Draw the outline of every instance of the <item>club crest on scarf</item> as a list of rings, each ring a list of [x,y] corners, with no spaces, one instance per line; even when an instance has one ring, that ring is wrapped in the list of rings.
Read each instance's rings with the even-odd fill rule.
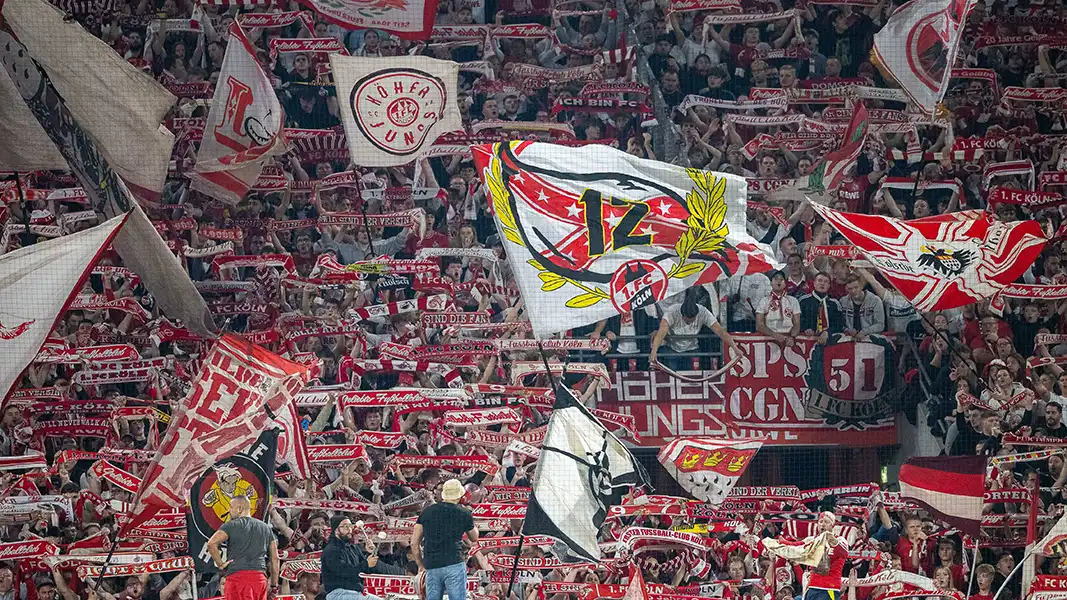
[[[621,312],[630,312],[665,299],[670,280],[696,276],[708,282],[730,274],[730,264],[736,264],[737,250],[728,242],[727,205],[725,199],[727,180],[710,172],[688,169],[691,186],[684,197],[655,181],[628,174],[560,172],[522,160],[526,142],[496,145],[482,174],[506,239],[530,252],[526,262],[538,271],[542,291],[552,292],[566,287],[574,292],[565,305],[569,308],[586,308],[608,300]],[[663,250],[648,253],[649,258],[628,260],[620,264],[602,260],[608,255],[634,246]],[[564,225],[562,234],[550,237],[542,227],[521,217],[532,209],[539,217]],[[584,182],[604,182],[625,191],[625,196],[609,196],[589,185],[580,193],[566,190]]]
[[[395,155],[402,156],[412,154],[420,148],[434,125],[443,118],[447,99],[447,88],[442,80],[426,72],[415,69],[397,68],[372,73],[360,80],[353,86],[350,96],[350,107],[356,124],[367,140],[380,150]]]

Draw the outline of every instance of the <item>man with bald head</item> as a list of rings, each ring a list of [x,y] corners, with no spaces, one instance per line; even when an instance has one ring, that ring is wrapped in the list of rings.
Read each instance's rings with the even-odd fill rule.
[[[251,504],[247,496],[239,495],[231,499],[229,505],[229,520],[207,541],[207,548],[217,568],[227,576],[223,594],[224,600],[267,600],[268,588],[265,573],[269,564],[271,583],[269,590],[271,598],[277,593],[280,565],[277,550],[277,541],[272,529],[268,524],[251,516]],[[222,559],[220,547],[225,542],[227,547],[227,561]]]

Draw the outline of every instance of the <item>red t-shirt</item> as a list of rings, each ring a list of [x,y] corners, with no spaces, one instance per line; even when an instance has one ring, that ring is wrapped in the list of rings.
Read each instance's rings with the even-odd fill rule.
[[[740,44],[731,43],[730,48],[730,53],[733,66],[738,68],[742,68],[747,72],[751,64],[758,56],[759,52],[755,47],[751,47]]]
[[[914,543],[905,537],[900,537],[896,546],[896,553],[901,559],[902,570],[914,573],[918,573],[918,567],[914,566],[911,555]],[[919,564],[922,565],[923,555],[923,551],[920,547],[919,551],[920,555]]]
[[[851,177],[842,182],[838,189],[838,198],[846,202],[849,212],[862,213],[868,212],[869,208],[867,200],[867,193],[871,185],[868,176],[864,175],[856,177]]]
[[[848,556],[848,550],[844,542],[839,539],[839,543],[829,550],[830,558],[830,565],[827,574],[819,574],[812,570],[809,581],[808,587],[812,588],[828,590],[840,590],[842,586],[841,578],[845,561]]]

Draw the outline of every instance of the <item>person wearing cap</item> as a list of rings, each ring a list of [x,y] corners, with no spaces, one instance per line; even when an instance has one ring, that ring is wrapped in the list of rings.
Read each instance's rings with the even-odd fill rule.
[[[206,546],[216,568],[227,576],[223,596],[225,600],[265,600],[268,596],[267,581],[264,574],[268,569],[269,556],[270,590],[272,596],[277,593],[280,570],[280,562],[277,550],[277,540],[270,525],[251,516],[251,505],[247,496],[236,496],[230,502],[230,518],[208,541]],[[227,543],[227,560],[223,561],[220,549],[222,543]]]
[[[461,547],[461,540],[465,534],[471,543],[478,541],[478,532],[470,511],[457,505],[467,492],[459,479],[448,479],[441,488],[441,502],[432,505],[422,512],[415,525],[411,540],[414,558],[420,573],[425,572],[426,600],[441,600],[446,590],[449,600],[466,600],[467,573],[465,555]]]
[[[369,539],[361,546],[355,542],[355,527],[351,520],[343,515],[335,515],[330,519],[331,535],[321,555],[321,584],[328,600],[359,600],[376,597],[364,594],[364,587],[361,573],[377,572],[379,565],[373,542]]]

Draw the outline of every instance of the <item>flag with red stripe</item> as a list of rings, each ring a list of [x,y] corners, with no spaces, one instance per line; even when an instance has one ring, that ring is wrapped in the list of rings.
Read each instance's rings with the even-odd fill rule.
[[[836,229],[919,311],[927,312],[957,308],[992,296],[1013,282],[1032,266],[1046,245],[1047,239],[1039,223],[1033,220],[1009,222],[996,221],[987,213],[941,215],[907,221],[879,215],[843,213],[813,203],[813,208]]]
[[[964,456],[960,457],[926,457],[909,459],[900,467],[899,478],[901,498],[911,500],[926,508],[942,520],[975,538],[980,534],[981,516],[985,486],[986,458],[982,456]]]

